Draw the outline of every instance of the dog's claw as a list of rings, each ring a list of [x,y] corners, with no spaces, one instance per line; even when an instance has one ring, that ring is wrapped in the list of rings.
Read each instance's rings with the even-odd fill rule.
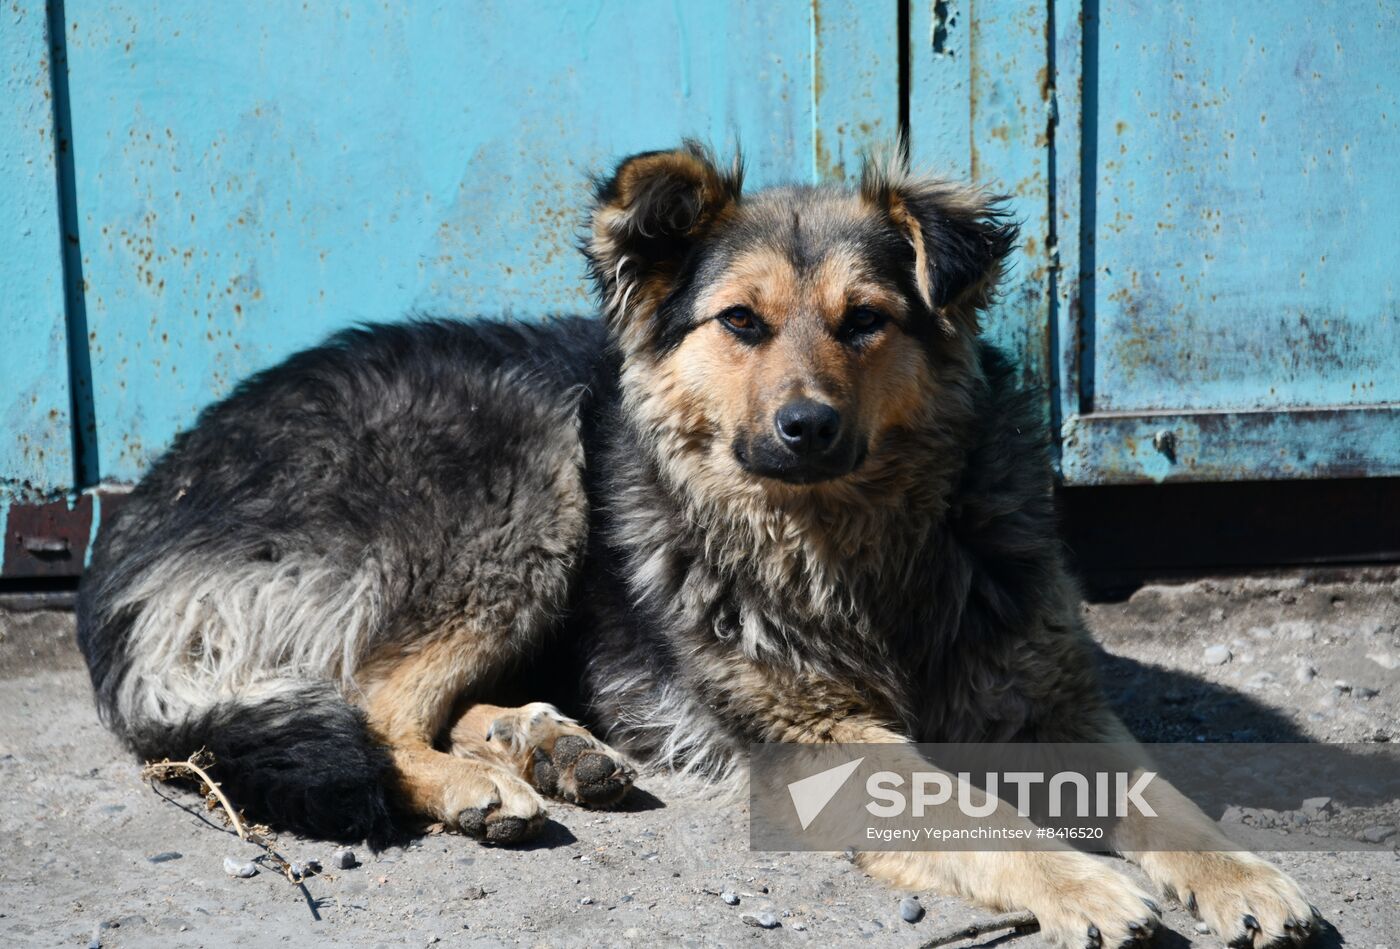
[[[1097,949],[1101,944],[1101,933],[1097,926],[1090,924],[1087,931],[1087,941],[1086,946],[1090,949]]]

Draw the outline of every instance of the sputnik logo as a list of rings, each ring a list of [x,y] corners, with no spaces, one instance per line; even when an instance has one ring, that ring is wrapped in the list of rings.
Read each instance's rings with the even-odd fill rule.
[[[788,784],[787,787],[802,828],[806,830],[843,786],[863,761],[862,757]]]

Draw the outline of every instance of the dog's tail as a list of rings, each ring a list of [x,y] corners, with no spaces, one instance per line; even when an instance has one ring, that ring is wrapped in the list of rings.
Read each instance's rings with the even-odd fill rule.
[[[366,839],[375,849],[386,845],[393,836],[394,822],[386,795],[390,766],[386,750],[369,737],[362,714],[325,683],[284,684],[277,694],[254,700],[231,700],[191,711],[174,723],[148,722],[129,723],[124,736],[137,755],[146,760],[181,760],[203,749],[213,758],[210,773],[234,803],[256,821],[311,837],[352,842]]]
[[[164,662],[151,653],[151,641],[132,628],[152,619],[141,610],[115,609],[88,585],[78,603],[78,641],[88,663],[101,719],[144,761],[182,760],[204,749],[214,763],[207,770],[235,806],[256,822],[312,837],[349,842],[367,841],[376,850],[397,838],[399,826],[388,799],[392,770],[389,752],[370,735],[363,712],[348,703],[331,682],[292,676],[251,682],[233,689],[180,661]]]

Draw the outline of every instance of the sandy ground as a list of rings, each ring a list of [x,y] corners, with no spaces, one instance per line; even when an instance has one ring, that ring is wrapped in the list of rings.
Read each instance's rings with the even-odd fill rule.
[[[917,947],[942,928],[988,916],[956,900],[920,894],[927,916],[913,925],[899,918],[900,897],[837,856],[749,852],[745,807],[712,803],[651,783],[627,810],[599,814],[556,804],[545,837],[527,848],[495,849],[452,836],[432,836],[376,856],[359,848],[359,867],[332,869],[330,844],[284,837],[277,845],[292,861],[322,860],[327,870],[299,890],[267,868],[248,880],[225,875],[223,859],[251,860],[260,853],[201,815],[189,794],[157,795],[95,718],[67,612],[0,612],[0,946],[447,945],[788,945]],[[1291,576],[1145,587],[1124,602],[1091,604],[1088,617],[1104,647],[1107,680],[1126,719],[1147,740],[1279,740],[1340,742],[1400,739],[1400,579],[1385,573],[1347,577]],[[1274,858],[1298,878],[1331,925],[1320,944],[1400,948],[1400,840],[1397,833],[1379,853],[1280,853]],[[1167,904],[1162,946],[1219,945],[1178,906]],[[1039,935],[1001,935],[979,943],[1018,949],[1041,947]],[[775,913],[781,925],[770,930],[747,925],[743,915]],[[739,905],[726,905],[719,892],[738,893]]]

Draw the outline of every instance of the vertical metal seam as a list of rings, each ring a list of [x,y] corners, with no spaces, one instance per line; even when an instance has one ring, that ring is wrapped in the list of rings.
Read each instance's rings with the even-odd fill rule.
[[[809,80],[811,109],[811,139],[809,176],[812,183],[819,183],[819,151],[821,140],[819,81],[820,72],[818,59],[820,50],[818,32],[819,13],[817,8],[819,0],[809,0],[809,48],[810,70]]]
[[[911,103],[912,57],[910,26],[910,0],[895,0],[897,8],[898,78],[897,145],[905,162],[909,161],[912,152],[911,133]]]
[[[1047,0],[1046,9],[1046,134],[1047,219],[1046,244],[1048,264],[1046,351],[1044,355],[1046,371],[1045,381],[1049,403],[1051,449],[1056,471],[1060,470],[1062,414],[1060,404],[1061,379],[1059,354],[1060,338],[1058,323],[1060,307],[1058,298],[1060,270],[1057,184],[1056,126],[1059,122],[1056,43],[1057,39],[1055,0]]]
[[[1083,0],[1081,67],[1081,97],[1079,194],[1079,309],[1078,350],[1075,355],[1079,388],[1078,405],[1080,417],[1093,412],[1096,299],[1096,249],[1095,245],[1098,141],[1099,0]]]
[[[73,457],[73,488],[75,492],[96,485],[100,479],[93,386],[73,154],[73,134],[69,93],[64,0],[47,0],[50,81],[52,92],[57,201],[60,223],[60,252],[63,275],[71,438]]]

